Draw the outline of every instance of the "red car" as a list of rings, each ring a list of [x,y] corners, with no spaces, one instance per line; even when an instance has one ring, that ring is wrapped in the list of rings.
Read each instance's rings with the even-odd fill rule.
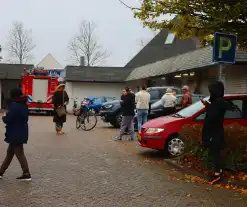
[[[182,154],[184,150],[184,144],[182,139],[180,138],[179,133],[184,125],[187,124],[193,125],[194,124],[202,124],[206,114],[205,111],[205,107],[201,101],[199,101],[186,108],[181,110],[175,114],[163,117],[156,118],[145,123],[142,127],[141,133],[138,134],[138,141],[139,145],[143,147],[148,148],[164,151],[171,156],[178,156]],[[229,124],[236,123],[247,126],[247,94],[231,94],[229,95],[225,95],[225,99],[229,100],[233,106],[233,110],[226,112],[225,117],[225,125]],[[208,97],[203,100],[207,100],[210,98]]]

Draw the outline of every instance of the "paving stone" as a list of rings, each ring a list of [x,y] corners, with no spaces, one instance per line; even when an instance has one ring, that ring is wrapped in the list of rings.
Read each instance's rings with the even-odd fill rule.
[[[52,117],[40,116],[30,116],[30,135],[28,144],[25,147],[26,155],[28,159],[33,179],[32,183],[20,183],[14,179],[21,174],[21,169],[16,159],[15,159],[6,173],[3,180],[0,180],[0,207],[61,207],[80,207],[84,206],[95,207],[103,207],[132,206],[136,207],[155,206],[169,207],[182,206],[205,206],[209,207],[218,206],[247,206],[247,197],[225,189],[212,188],[212,191],[207,191],[208,185],[198,185],[170,180],[168,176],[173,176],[182,177],[181,173],[176,171],[163,162],[163,158],[158,156],[158,153],[138,147],[136,142],[126,140],[118,142],[109,141],[118,134],[118,130],[112,128],[100,121],[94,130],[87,132],[75,129],[75,116],[69,116],[65,128],[66,135],[62,136],[57,136],[54,131],[54,125],[52,121]],[[0,162],[4,157],[7,145],[2,142],[0,144]],[[3,141],[5,126],[0,122],[0,132]],[[185,195],[191,194],[190,198]]]

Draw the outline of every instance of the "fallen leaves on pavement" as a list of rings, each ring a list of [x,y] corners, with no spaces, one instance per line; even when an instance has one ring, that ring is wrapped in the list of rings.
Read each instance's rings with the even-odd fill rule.
[[[184,177],[180,178],[178,178],[174,176],[169,176],[168,179],[171,180],[183,182],[191,183],[208,184],[208,181],[200,177],[187,174]],[[239,192],[243,194],[247,194],[247,189],[242,188],[235,186],[230,183],[226,184],[220,183],[222,184],[212,185],[212,186],[220,188],[225,189],[231,190]],[[209,188],[206,188],[206,190],[210,191],[213,189]],[[189,197],[192,195],[190,194],[185,195],[188,197]]]
[[[182,166],[187,167],[187,168],[195,170],[205,175],[210,176],[213,174],[213,171],[205,168],[203,165],[202,161],[196,156],[186,156],[188,157],[184,157],[181,162]],[[247,181],[247,173],[245,172],[235,172],[225,171],[223,176],[231,181],[235,180],[240,181]]]

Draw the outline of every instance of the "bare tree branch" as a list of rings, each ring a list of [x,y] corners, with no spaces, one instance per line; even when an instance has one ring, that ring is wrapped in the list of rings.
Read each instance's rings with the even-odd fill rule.
[[[137,41],[137,45],[141,47],[139,48],[141,48],[145,47],[146,43],[146,42],[143,38],[139,38]]]
[[[110,56],[110,53],[106,50],[103,49],[94,33],[95,33],[96,26],[94,22],[87,21],[83,21],[80,25],[79,34],[74,37],[70,43],[69,42],[68,49],[70,50],[72,57],[74,57],[75,58],[77,63],[81,62],[80,61],[80,57],[83,56],[85,57],[85,64],[88,66],[92,66],[99,65]]]
[[[152,39],[161,31],[159,30],[153,30],[152,33],[152,37],[147,39],[148,38],[138,38],[137,41],[137,45],[140,46],[141,49],[147,45],[150,41]]]
[[[19,63],[21,64],[26,63],[28,59],[32,56],[31,53],[31,52],[35,47],[35,46],[32,41],[31,33],[32,32],[24,28],[24,24],[21,22],[17,22],[19,21],[15,22],[14,21],[12,29],[9,31],[9,35],[8,35],[6,47],[11,57],[14,58],[18,59]]]
[[[132,7],[128,5],[121,0],[117,0],[126,7],[132,10],[140,10],[140,8],[134,7]]]

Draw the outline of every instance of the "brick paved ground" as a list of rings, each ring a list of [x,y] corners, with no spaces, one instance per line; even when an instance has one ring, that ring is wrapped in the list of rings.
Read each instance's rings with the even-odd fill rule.
[[[54,134],[54,128],[51,117],[43,117],[33,116],[30,121],[30,141],[26,148],[26,152],[29,162],[33,178],[32,183],[21,183],[16,181],[15,177],[20,175],[21,171],[19,165],[15,159],[10,168],[5,175],[4,180],[0,181],[0,207],[35,207],[42,206],[46,207],[53,206],[58,207],[83,206],[108,207],[115,206],[167,206],[171,207],[180,206],[204,206],[208,207],[215,206],[247,206],[247,197],[228,190],[215,188],[210,191],[206,190],[211,186],[203,185],[198,185],[170,180],[169,175],[180,177],[180,173],[175,171],[164,163],[162,158],[157,157],[156,153],[136,147],[136,143],[129,141],[115,142],[110,139],[117,134],[117,130],[108,127],[104,124],[100,123],[93,131],[89,132],[79,131],[75,129],[75,117],[70,116],[66,125],[65,130],[69,134],[59,137]],[[0,160],[2,161],[7,146],[0,141]],[[0,129],[1,137],[4,138],[4,125],[0,122]],[[148,162],[149,159],[163,162],[158,164],[156,163]],[[190,193],[192,196],[185,196]],[[145,158],[149,156],[148,160]]]

